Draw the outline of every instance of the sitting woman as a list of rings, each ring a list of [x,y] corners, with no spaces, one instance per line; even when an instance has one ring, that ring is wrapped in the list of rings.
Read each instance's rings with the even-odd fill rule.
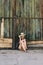
[[[24,38],[25,36],[24,32],[23,34],[22,32],[20,36],[19,34],[19,40],[20,38],[19,43],[19,49],[21,50],[26,51],[27,48],[26,39]]]

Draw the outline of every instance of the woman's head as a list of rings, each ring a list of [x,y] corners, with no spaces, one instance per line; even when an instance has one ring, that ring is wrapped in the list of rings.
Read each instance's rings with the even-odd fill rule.
[[[24,39],[25,35],[26,34],[22,33],[20,35],[21,39]]]

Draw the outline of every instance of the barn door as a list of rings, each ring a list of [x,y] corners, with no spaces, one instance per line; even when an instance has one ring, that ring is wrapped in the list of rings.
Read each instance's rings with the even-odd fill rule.
[[[43,13],[42,15],[43,11],[42,8],[43,10],[43,4],[42,0],[13,0],[13,18],[14,16],[13,23],[14,27],[13,32],[13,43],[14,43],[16,32],[18,35],[22,32],[24,32],[26,34],[26,38],[28,42],[31,41],[36,41],[34,42],[38,41],[42,41],[43,39],[43,22],[42,24],[43,20]],[[15,44],[13,44],[13,47],[15,47]]]

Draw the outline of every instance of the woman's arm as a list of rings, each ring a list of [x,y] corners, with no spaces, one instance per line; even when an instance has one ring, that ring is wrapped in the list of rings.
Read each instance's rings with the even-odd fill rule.
[[[21,42],[21,36],[19,39],[19,45]]]

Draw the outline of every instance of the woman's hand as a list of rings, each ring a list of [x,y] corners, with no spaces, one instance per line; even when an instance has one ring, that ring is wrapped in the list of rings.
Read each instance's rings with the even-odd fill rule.
[[[19,34],[19,39],[21,37]]]
[[[20,39],[20,34],[19,37]]]

